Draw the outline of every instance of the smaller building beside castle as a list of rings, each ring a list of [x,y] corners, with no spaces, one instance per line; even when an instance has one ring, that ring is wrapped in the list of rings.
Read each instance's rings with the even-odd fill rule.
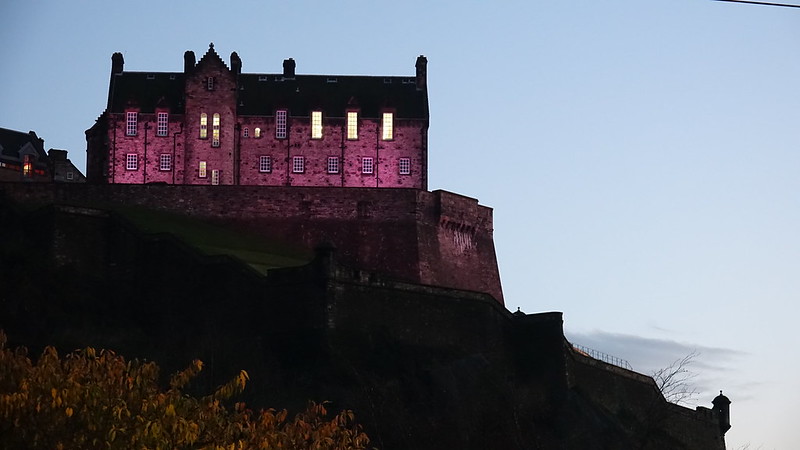
[[[107,108],[87,132],[87,176],[92,183],[295,186],[394,187],[427,189],[427,149],[428,107],[426,83],[426,58],[417,57],[415,76],[371,76],[301,75],[296,73],[296,62],[292,59],[284,60],[282,73],[242,73],[242,59],[233,51],[229,67],[211,46],[197,63],[193,51],[184,53],[184,72],[132,72],[123,70],[124,60],[121,52],[113,55]]]
[[[0,182],[84,182],[85,178],[79,169],[68,159],[66,150],[51,149],[46,152],[44,148],[44,139],[40,138],[34,131],[24,132],[0,128]]]

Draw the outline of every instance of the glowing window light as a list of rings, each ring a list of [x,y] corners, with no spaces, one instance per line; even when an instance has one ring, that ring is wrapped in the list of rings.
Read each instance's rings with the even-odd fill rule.
[[[218,113],[213,114],[212,135],[212,147],[220,147],[220,117]]]
[[[393,140],[393,113],[385,112],[382,116],[382,140]]]
[[[201,113],[200,118],[200,139],[206,139],[207,137],[207,114],[205,113]]]
[[[311,118],[311,139],[321,139],[323,134],[322,115],[322,111],[313,111]]]
[[[257,128],[254,129],[254,137],[256,138],[260,138],[261,136],[261,129],[257,127]]]
[[[358,139],[358,113],[356,112],[352,111],[347,113],[347,139],[354,140]]]
[[[207,162],[205,161],[200,161],[199,164],[198,177],[201,178],[206,178],[207,176]]]
[[[29,178],[33,176],[33,168],[32,159],[31,155],[24,155],[23,160],[23,164],[22,168],[24,178]]]
[[[276,138],[281,139],[285,139],[287,135],[287,110],[277,110],[276,113],[276,128],[275,130],[276,134]]]

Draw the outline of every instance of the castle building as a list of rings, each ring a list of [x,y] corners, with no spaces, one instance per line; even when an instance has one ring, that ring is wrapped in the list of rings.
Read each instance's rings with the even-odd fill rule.
[[[132,72],[123,70],[124,60],[121,52],[113,55],[107,109],[87,132],[87,179],[93,183],[130,184],[158,183],[196,185],[395,187],[427,190],[427,133],[429,120],[426,81],[426,60],[424,56],[417,57],[415,76],[353,76],[297,74],[294,59],[284,60],[282,74],[242,73],[242,62],[235,51],[230,55],[230,68],[211,46],[198,62],[191,50],[184,54],[184,72]]]

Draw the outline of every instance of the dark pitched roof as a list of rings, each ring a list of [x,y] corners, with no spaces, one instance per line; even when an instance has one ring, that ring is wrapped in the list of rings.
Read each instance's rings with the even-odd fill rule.
[[[398,119],[428,119],[427,95],[425,90],[417,90],[415,77],[386,76],[297,75],[292,78],[286,78],[281,74],[239,74],[238,79],[238,100],[237,111],[238,115],[271,116],[278,108],[287,108],[291,116],[308,116],[312,110],[323,110],[328,117],[344,117],[347,107],[359,108],[363,117],[377,117],[384,108],[393,109]],[[186,78],[183,73],[123,72],[112,77],[112,89],[109,107],[110,112],[121,113],[129,106],[138,107],[142,113],[152,113],[158,105],[168,106],[173,113],[184,113],[184,83]],[[202,59],[220,57],[211,49]]]
[[[236,112],[241,115],[273,115],[276,109],[286,108],[292,116],[308,116],[312,110],[322,110],[330,117],[344,117],[347,108],[358,108],[364,117],[378,117],[384,108],[395,109],[397,118],[427,119],[427,99],[424,91],[417,90],[415,79],[411,77],[332,76],[320,75],[298,75],[293,79],[285,78],[280,74],[242,74],[239,78],[239,104]]]
[[[0,146],[3,148],[0,152],[0,156],[5,157],[9,157],[15,159],[19,159],[19,150],[27,143],[31,143],[38,156],[39,161],[46,161],[47,155],[43,147],[43,141],[37,136],[35,132],[31,131],[27,133],[3,128],[0,128]]]
[[[174,113],[179,114],[184,112],[184,73],[148,72],[124,72],[112,76],[112,89],[109,107],[110,112],[123,112],[129,106],[134,106],[139,108],[141,112],[148,113],[154,112],[157,106],[167,107]]]

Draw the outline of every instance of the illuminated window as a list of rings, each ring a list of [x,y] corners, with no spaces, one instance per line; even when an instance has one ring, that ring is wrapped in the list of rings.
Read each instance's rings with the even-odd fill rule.
[[[254,137],[256,138],[260,138],[261,136],[261,129],[257,127],[257,128],[254,129]]]
[[[339,158],[334,156],[332,156],[327,158],[327,173],[333,174],[338,173],[339,173]]]
[[[294,156],[292,160],[292,172],[295,173],[303,173],[305,170],[305,158],[302,156]]]
[[[287,110],[277,110],[276,113],[276,138],[281,139],[286,138],[287,134]]]
[[[170,154],[161,154],[159,160],[159,170],[164,171],[170,171],[172,168],[172,155]]]
[[[220,177],[220,175],[219,170],[215,169],[211,171],[211,184],[214,185],[219,185]]]
[[[163,112],[159,112],[157,116],[157,136],[168,136],[168,113]]]
[[[260,156],[259,161],[259,172],[266,173],[268,173],[272,171],[272,164],[271,157],[269,156]]]
[[[399,174],[403,175],[407,175],[411,173],[411,167],[410,158],[400,158],[399,161]]]
[[[126,135],[133,136],[137,135],[137,131],[138,113],[136,112],[127,112],[126,117]]]
[[[23,158],[23,167],[22,165],[23,173],[23,177],[28,178],[32,177],[33,175],[33,166],[32,159],[31,155],[24,155]]]
[[[207,176],[207,162],[205,161],[200,161],[199,164],[198,177],[201,178],[206,178]]]
[[[220,117],[218,113],[213,114],[212,137],[212,147],[220,147]]]
[[[201,113],[200,120],[200,139],[206,139],[207,137],[207,114],[205,113]]]
[[[382,116],[382,140],[393,140],[393,113],[385,112]]]
[[[372,174],[373,172],[373,158],[371,157],[366,157],[362,158],[362,173],[367,174]]]
[[[126,170],[137,170],[138,168],[138,155],[136,154],[126,154]]]
[[[353,140],[358,139],[358,126],[357,122],[358,118],[358,112],[347,112],[347,139]]]
[[[249,128],[245,127],[243,130],[243,136],[244,138],[248,138],[249,136]]]
[[[313,111],[311,118],[311,139],[321,139],[323,131],[322,120],[322,111]]]
[[[207,90],[211,91],[214,90],[214,77],[208,77],[207,80]]]

